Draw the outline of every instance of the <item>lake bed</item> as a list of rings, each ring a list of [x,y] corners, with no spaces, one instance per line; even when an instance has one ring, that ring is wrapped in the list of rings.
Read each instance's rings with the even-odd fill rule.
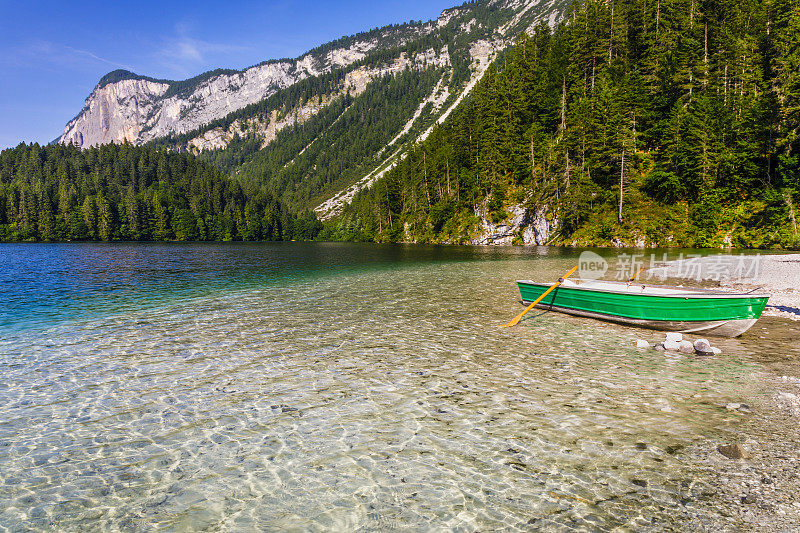
[[[724,354],[710,359],[635,349],[635,338],[660,339],[663,334],[536,310],[513,330],[496,327],[521,311],[515,278],[553,280],[575,263],[578,251],[554,249],[287,243],[281,244],[95,245],[10,245],[2,248],[4,302],[0,308],[0,421],[0,525],[9,529],[250,529],[273,530],[514,529],[739,527],[743,517],[729,510],[718,474],[728,464],[711,454],[717,443],[770,439],[770,409],[789,418],[792,413],[775,406],[776,382],[797,375],[800,347],[781,319],[765,318],[742,338],[714,340]],[[725,408],[731,403],[746,404],[750,410]]]

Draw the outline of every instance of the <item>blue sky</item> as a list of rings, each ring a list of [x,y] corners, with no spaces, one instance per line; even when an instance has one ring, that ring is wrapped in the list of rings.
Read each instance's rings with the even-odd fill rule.
[[[243,68],[271,58],[295,57],[315,46],[342,36],[393,23],[436,18],[443,9],[460,4],[462,0],[335,0],[331,1],[297,0],[242,2],[219,0],[118,2],[114,1],[0,1],[0,148],[14,146],[22,141],[46,143],[60,135],[66,122],[75,116],[100,77],[109,71],[121,68],[157,78],[184,79],[214,68]]]

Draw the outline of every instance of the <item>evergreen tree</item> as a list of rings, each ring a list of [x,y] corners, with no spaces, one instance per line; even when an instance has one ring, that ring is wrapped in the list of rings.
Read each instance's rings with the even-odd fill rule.
[[[462,242],[474,235],[481,215],[498,224],[507,217],[510,204],[527,207],[532,214],[545,212],[558,225],[560,242],[596,244],[645,239],[651,244],[697,246],[798,246],[795,207],[800,199],[800,5],[790,0],[751,1],[719,0],[589,0],[575,4],[563,23],[552,30],[545,24],[522,36],[510,51],[500,56],[456,112],[370,189],[360,192],[324,235],[348,240],[359,234],[369,239]],[[446,182],[450,178],[447,195],[436,184]]]
[[[289,239],[297,237],[279,227],[275,220],[284,220],[283,227],[290,227],[297,216],[263,187],[241,185],[212,166],[188,154],[173,153],[153,146],[105,145],[81,151],[73,146],[45,146],[20,144],[17,148],[0,151],[0,239],[7,241],[42,240],[153,240]],[[267,206],[273,213],[268,230],[261,220]],[[242,217],[242,210],[247,210],[246,222]],[[302,238],[315,237],[307,231]]]

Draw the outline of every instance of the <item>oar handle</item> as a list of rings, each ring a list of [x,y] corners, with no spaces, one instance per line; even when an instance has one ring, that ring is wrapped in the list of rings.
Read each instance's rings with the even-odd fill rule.
[[[532,309],[556,288],[567,278],[575,272],[580,267],[575,266],[567,273],[561,277],[542,294],[521,313],[518,315],[507,324],[502,325],[499,327],[511,327],[515,325]]]
[[[633,282],[644,269],[645,271],[645,267],[641,267],[631,278],[628,279],[628,283]]]

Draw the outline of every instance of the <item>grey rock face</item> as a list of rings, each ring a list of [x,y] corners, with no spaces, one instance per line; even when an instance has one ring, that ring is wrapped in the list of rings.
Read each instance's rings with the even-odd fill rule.
[[[225,148],[235,135],[243,137],[250,133],[258,134],[262,140],[262,148],[276,139],[278,133],[285,128],[305,122],[313,117],[328,105],[335,97],[348,92],[354,97],[365,91],[370,82],[382,76],[398,73],[407,68],[421,68],[425,65],[446,66],[450,63],[447,46],[437,53],[433,49],[408,57],[404,55],[392,61],[371,68],[361,67],[346,73],[342,88],[338,92],[322,97],[319,101],[312,99],[302,105],[282,113],[275,109],[266,117],[252,117],[246,120],[237,119],[227,128],[219,127],[208,130],[188,142],[189,148],[195,152]]]
[[[297,60],[264,64],[233,74],[220,74],[201,83],[189,94],[180,93],[163,98],[171,85],[147,80],[124,80],[96,88],[88,98],[81,113],[67,124],[59,141],[85,147],[111,142],[130,142],[138,144],[174,133],[184,133],[272,95],[278,91],[306,78],[328,72],[337,66],[346,65],[364,57],[365,52],[375,47],[377,43],[361,42],[347,49],[336,50],[330,53],[333,58],[327,65],[317,65],[311,56],[307,55]]]
[[[436,22],[397,27],[390,26],[355,39],[334,42],[314,50],[296,59],[267,62],[238,72],[227,71],[202,77],[195,83],[191,80],[179,83],[140,78],[132,74],[129,78],[97,86],[87,99],[81,112],[67,124],[58,142],[86,147],[112,142],[129,142],[138,144],[169,135],[189,132],[266,98],[304,79],[325,74],[351,65],[377,50],[395,48],[419,39],[453,23],[465,33],[477,27],[489,29],[500,46],[488,51],[487,56],[511,43],[518,33],[545,19],[553,25],[561,16],[568,3],[562,0],[486,0],[505,12],[506,21],[493,28],[482,26],[483,21],[476,21],[470,9],[463,6],[445,10]],[[191,146],[198,150],[225,147],[237,128],[252,124],[239,124],[226,131],[209,131],[191,142]],[[266,141],[287,124],[267,122],[261,125]],[[429,50],[420,58],[426,65],[442,63],[439,50]],[[368,73],[361,79],[352,80],[357,91],[359,83],[369,83],[376,73]],[[320,110],[311,107],[297,111],[299,115],[310,116]],[[472,53],[473,59],[482,60],[480,53]]]
[[[520,236],[523,244],[530,245],[545,245],[549,240],[554,228],[558,225],[558,220],[544,209],[534,210],[525,207],[524,203],[515,205],[507,209],[510,216],[505,220],[494,224],[490,219],[486,205],[476,206],[475,212],[481,221],[481,225],[475,238],[471,240],[469,244],[482,245],[505,245],[512,244],[516,236]]]

